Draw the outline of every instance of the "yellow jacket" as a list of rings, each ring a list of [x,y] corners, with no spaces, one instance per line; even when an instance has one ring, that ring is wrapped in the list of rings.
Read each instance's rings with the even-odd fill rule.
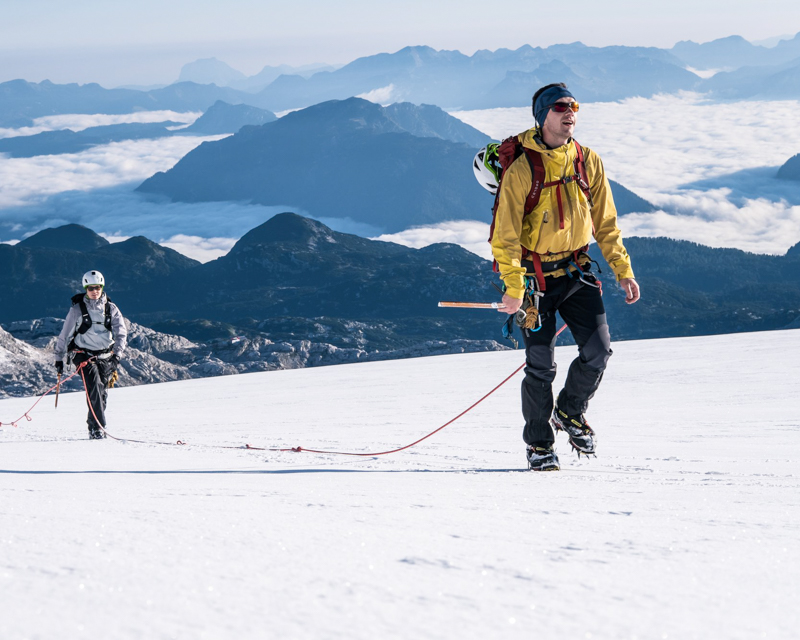
[[[521,266],[522,248],[538,253],[543,262],[560,260],[588,244],[593,236],[618,280],[634,277],[629,256],[622,242],[621,233],[617,225],[617,214],[609,184],[604,172],[602,161],[596,153],[581,144],[593,203],[591,208],[578,183],[573,181],[561,186],[563,222],[560,218],[555,186],[543,187],[537,207],[523,220],[525,201],[531,189],[532,175],[530,165],[524,154],[515,160],[507,170],[502,180],[491,242],[492,252],[509,296],[522,299],[525,288],[525,267]],[[538,137],[539,129],[531,129],[518,136],[523,145],[540,153],[545,167],[545,183],[574,175],[574,162],[577,152],[572,140],[558,148],[548,149]]]

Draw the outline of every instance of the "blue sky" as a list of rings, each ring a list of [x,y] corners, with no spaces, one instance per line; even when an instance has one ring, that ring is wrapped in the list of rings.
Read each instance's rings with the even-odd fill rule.
[[[32,81],[79,82],[97,81],[104,85],[169,83],[176,79],[183,64],[199,58],[215,56],[251,76],[265,65],[323,63],[342,64],[361,56],[398,49],[414,43],[472,53],[478,49],[516,48],[524,44],[542,46],[579,40],[589,45],[633,45],[670,47],[679,40],[707,41],[735,34],[756,41],[800,31],[800,4],[793,0],[769,0],[731,3],[727,0],[679,0],[651,2],[624,0],[553,2],[509,0],[500,3],[474,0],[407,0],[401,3],[376,0],[351,0],[340,4],[318,0],[271,1],[243,0],[136,0],[79,0],[67,3],[62,0],[2,0],[0,7],[0,81],[21,77]]]

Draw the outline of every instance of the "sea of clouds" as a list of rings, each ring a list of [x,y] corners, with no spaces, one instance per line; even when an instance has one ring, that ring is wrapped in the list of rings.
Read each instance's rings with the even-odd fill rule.
[[[777,168],[800,150],[800,122],[796,117],[800,103],[794,100],[710,103],[697,93],[628,99],[620,102],[582,104],[575,138],[602,155],[607,175],[658,206],[658,212],[625,214],[619,221],[625,235],[662,236],[690,240],[716,247],[734,247],[755,252],[781,254],[800,240],[800,184],[775,179]],[[119,142],[72,154],[15,159],[0,155],[0,242],[15,242],[43,228],[76,221],[114,240],[142,234],[204,262],[224,254],[240,236],[281,211],[309,214],[288,203],[284,206],[269,207],[233,202],[186,204],[134,193],[135,187],[156,172],[167,170],[201,142],[221,137],[181,137]],[[310,215],[339,231],[420,247],[436,242],[453,242],[488,259],[488,220],[492,197],[486,192],[487,222],[453,221],[380,236],[379,229],[345,220]],[[38,119],[32,128],[0,131],[0,136],[25,135],[31,132],[126,122],[193,121],[199,114],[162,111],[121,115],[64,115]],[[532,126],[529,107],[453,112],[456,117],[499,140]]]
[[[201,116],[203,112],[178,112],[166,110],[158,111],[144,111],[127,114],[66,114],[47,116],[35,119],[33,126],[18,128],[0,128],[0,138],[35,135],[42,132],[67,129],[77,132],[91,127],[130,123],[154,123],[170,121],[180,123],[184,126],[188,126]]]
[[[591,103],[580,106],[575,138],[601,155],[608,176],[659,207],[659,212],[626,214],[619,222],[625,235],[661,236],[694,241],[713,247],[732,247],[759,253],[782,254],[800,240],[800,183],[777,180],[777,168],[800,151],[800,121],[797,116],[800,104],[797,100],[712,103],[699,94],[687,93],[646,98],[634,98],[612,103]],[[455,116],[499,140],[529,128],[532,120],[530,108],[512,108],[451,113]],[[475,231],[468,225],[464,232],[468,237]],[[433,228],[432,233],[439,235],[441,230]]]
[[[98,232],[112,242],[121,241],[135,235],[142,235],[200,261],[205,262],[226,254],[239,237],[279,213],[287,211],[310,215],[292,204],[268,207],[237,202],[177,203],[158,197],[136,193],[135,188],[154,173],[167,170],[202,142],[222,139],[224,135],[212,136],[187,136],[119,142],[98,146],[79,153],[13,158],[0,154],[0,242],[13,244],[41,229],[72,223],[81,224]],[[69,114],[36,119],[32,127],[0,130],[0,136],[26,135],[66,128],[78,130],[94,126],[132,122],[159,122],[170,120],[188,125],[201,114],[156,111],[120,115],[92,114]],[[378,229],[349,220],[312,216],[336,230],[365,236],[376,235]]]

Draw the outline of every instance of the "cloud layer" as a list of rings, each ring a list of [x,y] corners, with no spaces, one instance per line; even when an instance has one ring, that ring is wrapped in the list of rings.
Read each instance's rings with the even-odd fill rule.
[[[0,128],[0,138],[33,135],[47,131],[70,129],[77,132],[92,127],[128,123],[153,123],[169,121],[179,122],[188,126],[201,116],[203,112],[178,112],[166,110],[159,111],[146,111],[127,114],[114,115],[108,114],[70,114],[47,116],[35,119],[33,126],[18,128]]]
[[[797,123],[798,101],[746,102],[712,105],[696,94],[629,99],[618,103],[583,104],[580,110],[577,137],[602,155],[608,175],[657,205],[660,212],[626,215],[619,221],[626,235],[666,236],[719,246],[779,254],[800,240],[800,185],[775,179],[777,167],[800,150],[800,127]],[[0,155],[0,242],[16,241],[44,227],[76,221],[114,238],[141,234],[204,261],[222,254],[244,233],[282,210],[304,213],[293,206],[265,207],[243,203],[176,203],[132,193],[136,185],[156,172],[167,170],[202,141],[214,138],[182,137],[120,142],[73,154],[12,159]],[[459,221],[412,229],[378,238],[419,248],[434,242],[454,242],[488,259],[487,237],[491,196],[486,194],[487,222]],[[200,114],[161,111],[122,115],[71,115],[40,118],[34,125],[42,130],[84,127],[122,122],[191,121]],[[459,118],[497,139],[525,130],[532,124],[528,107],[453,113]],[[336,230],[370,237],[378,231],[349,220],[318,218]],[[20,129],[4,131],[10,135],[22,134]]]
[[[470,251],[488,260],[492,259],[488,241],[489,231],[489,224],[476,221],[452,221],[429,226],[416,227],[394,234],[385,234],[372,238],[376,240],[391,242],[414,248],[421,248],[436,243],[448,243],[457,244]]]
[[[715,246],[734,247],[752,251],[781,254],[800,239],[800,184],[778,181],[774,176],[781,164],[800,151],[800,128],[797,117],[800,104],[797,100],[711,103],[696,93],[628,99],[620,102],[582,104],[575,136],[602,156],[608,176],[660,207],[663,211],[625,216],[620,222],[626,235],[668,236]],[[513,108],[452,113],[457,117],[499,140],[533,126],[529,108]]]
[[[226,136],[197,137],[193,136],[177,136],[165,138],[117,142],[92,148],[76,154],[37,156],[30,158],[10,158],[0,154],[0,213],[6,208],[39,202],[51,195],[69,191],[89,191],[111,187],[122,184],[139,183],[159,171],[166,171],[190,151],[206,140],[216,140]]]

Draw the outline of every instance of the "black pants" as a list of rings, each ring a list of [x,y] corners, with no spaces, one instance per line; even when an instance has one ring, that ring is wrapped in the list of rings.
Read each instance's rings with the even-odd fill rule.
[[[107,384],[115,368],[112,358],[102,359],[96,358],[88,361],[81,371],[88,397],[87,402],[89,409],[87,420],[89,432],[94,433],[101,431],[101,427],[105,428],[106,424],[105,412],[107,397]],[[77,353],[72,360],[77,367],[91,357],[84,353]]]
[[[547,277],[545,294],[540,300],[540,312],[543,318],[541,328],[537,331],[523,330],[526,353],[525,377],[522,383],[522,411],[525,422],[523,437],[526,444],[553,444],[554,434],[549,422],[554,406],[552,383],[556,375],[554,352],[556,340],[556,309],[571,331],[579,349],[579,356],[571,363],[565,385],[558,397],[558,407],[569,415],[583,414],[600,383],[608,360],[611,355],[610,336],[600,290],[567,275],[560,277]],[[594,276],[587,274],[585,278],[592,282]]]

